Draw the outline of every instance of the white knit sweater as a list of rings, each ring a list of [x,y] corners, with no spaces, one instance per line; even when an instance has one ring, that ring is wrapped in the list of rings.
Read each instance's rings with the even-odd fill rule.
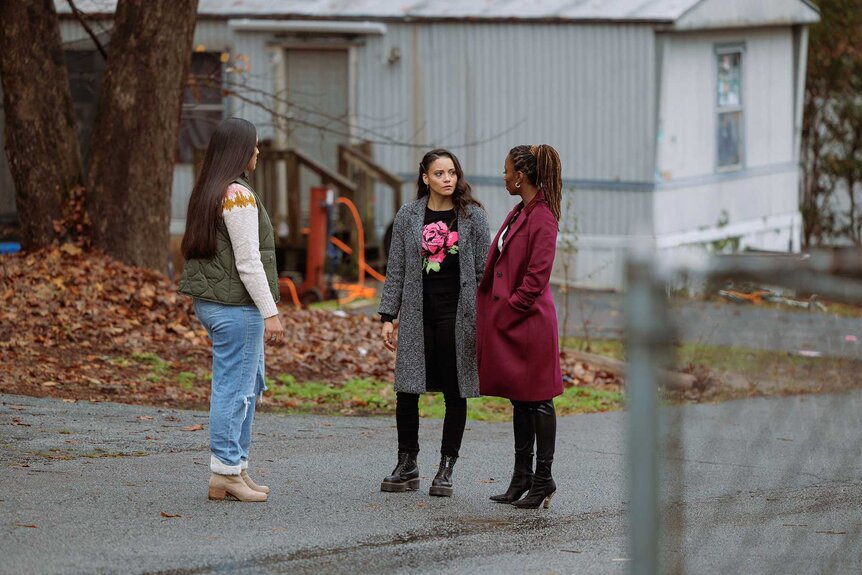
[[[233,249],[236,266],[243,284],[263,317],[267,318],[278,314],[276,304],[270,291],[260,255],[258,221],[258,211],[253,193],[242,185],[234,183],[228,187],[223,204],[223,216]]]

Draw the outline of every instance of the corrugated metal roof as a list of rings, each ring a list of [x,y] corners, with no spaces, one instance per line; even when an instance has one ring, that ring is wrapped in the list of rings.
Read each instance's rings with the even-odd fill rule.
[[[365,18],[470,19],[529,19],[583,21],[599,20],[610,21],[674,21],[703,0],[200,0],[198,13],[204,16],[231,17],[235,16],[280,17]],[[82,12],[93,14],[112,14],[117,0],[79,0],[75,3]],[[70,13],[67,1],[55,0],[59,13]]]

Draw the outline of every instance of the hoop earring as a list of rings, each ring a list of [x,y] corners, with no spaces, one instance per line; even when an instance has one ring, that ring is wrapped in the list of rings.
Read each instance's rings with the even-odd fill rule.
[[[518,190],[519,188],[520,190],[521,184],[520,182],[516,182],[515,186]]]

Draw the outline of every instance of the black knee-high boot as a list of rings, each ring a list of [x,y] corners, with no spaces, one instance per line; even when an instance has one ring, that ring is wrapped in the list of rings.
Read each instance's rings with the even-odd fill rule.
[[[551,470],[555,449],[556,427],[556,418],[553,399],[533,404],[532,416],[535,428],[537,448],[536,453],[536,468],[528,495],[523,499],[512,503],[515,507],[536,509],[543,504],[547,508],[553,495],[556,491],[556,485],[552,477]]]
[[[535,440],[535,433],[532,414],[529,404],[513,401],[513,421],[515,460],[513,474],[506,493],[490,496],[491,500],[501,503],[511,503],[519,499],[530,489],[533,478],[533,447]]]

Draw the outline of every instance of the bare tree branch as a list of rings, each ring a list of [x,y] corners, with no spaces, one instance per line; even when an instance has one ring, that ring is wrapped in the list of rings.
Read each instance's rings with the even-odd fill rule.
[[[259,88],[252,87],[242,82],[219,78],[214,75],[202,76],[190,76],[196,83],[202,79],[205,86],[208,81],[211,87],[217,87],[219,82],[236,89],[222,89],[223,94],[232,96],[241,101],[259,108],[271,114],[276,121],[275,127],[286,132],[288,127],[277,124],[279,120],[286,125],[292,124],[310,127],[325,132],[349,138],[360,137],[374,144],[423,149],[434,147],[439,143],[418,143],[402,141],[372,129],[352,124],[340,117],[332,116],[312,108],[300,105],[288,99]],[[285,114],[276,109],[277,104],[285,104],[289,109],[316,115],[342,125],[344,129],[337,129],[328,124],[317,123],[301,119],[289,114]],[[487,138],[459,144],[448,144],[449,148],[466,148],[479,146],[500,139],[520,126],[526,120],[522,119],[504,130]],[[256,96],[262,96],[273,102],[276,106],[244,94],[244,91]]]
[[[85,18],[85,14],[75,5],[74,0],[66,0],[75,17],[93,41],[96,47],[102,56],[104,60],[107,60],[107,53],[94,31],[89,25]]]

